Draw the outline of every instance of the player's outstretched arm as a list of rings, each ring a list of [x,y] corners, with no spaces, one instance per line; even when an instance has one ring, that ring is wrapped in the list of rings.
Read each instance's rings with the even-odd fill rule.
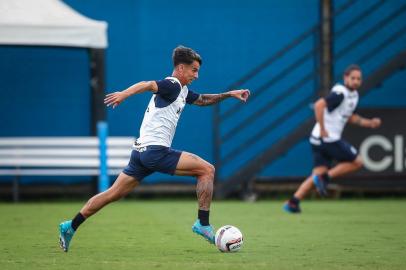
[[[362,127],[371,128],[378,128],[381,124],[381,119],[379,118],[372,118],[370,119],[364,118],[357,114],[353,114],[349,119],[349,122],[352,124],[358,125]]]
[[[111,106],[112,105],[114,109],[117,106],[127,98],[132,95],[142,93],[146,91],[151,91],[155,93],[158,91],[158,87],[156,82],[154,81],[143,81],[138,83],[137,83],[122,91],[107,94],[104,100],[104,102],[107,106]]]
[[[232,97],[240,100],[244,102],[246,102],[251,92],[247,89],[243,89],[241,90],[234,90],[223,93],[217,94],[203,94],[199,95],[199,97],[193,104],[200,106],[206,106],[210,105],[215,104],[224,100],[225,99]]]

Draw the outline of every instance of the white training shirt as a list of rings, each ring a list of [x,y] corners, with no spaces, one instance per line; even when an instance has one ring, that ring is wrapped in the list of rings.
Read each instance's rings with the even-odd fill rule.
[[[192,91],[189,91],[187,86],[182,86],[179,80],[174,77],[168,77],[163,80],[157,81],[158,91],[152,96],[142,122],[140,130],[140,135],[134,144],[134,147],[144,147],[150,145],[157,145],[170,147],[175,133],[178,121],[186,103],[191,104],[200,96]]]
[[[342,135],[343,130],[348,120],[352,116],[357,106],[359,97],[357,89],[352,91],[343,85],[337,83],[332,89],[331,93],[325,98],[327,105],[324,111],[324,125],[326,130],[328,134],[328,137],[323,138],[323,142],[334,142],[340,140]],[[320,144],[320,126],[317,122],[312,131],[310,141],[314,144]]]

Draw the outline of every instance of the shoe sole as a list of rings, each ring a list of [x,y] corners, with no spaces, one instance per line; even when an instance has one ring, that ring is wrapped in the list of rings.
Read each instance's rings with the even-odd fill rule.
[[[291,214],[300,214],[301,212],[301,210],[295,211],[291,210],[288,206],[284,205],[283,208],[284,211]]]
[[[64,246],[64,243],[62,237],[59,237],[59,245],[61,249],[65,252],[67,252],[67,250]]]
[[[65,245],[65,243],[64,239],[62,235],[62,229],[60,224],[59,229],[60,234],[59,237],[59,244],[61,249],[65,252],[69,251],[68,250]]]

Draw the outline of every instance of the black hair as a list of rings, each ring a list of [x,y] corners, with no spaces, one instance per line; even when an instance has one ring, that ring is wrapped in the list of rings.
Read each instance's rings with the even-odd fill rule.
[[[180,45],[173,50],[172,60],[173,58],[173,63],[175,67],[180,64],[185,64],[189,65],[196,61],[201,65],[202,65],[202,60],[201,56],[192,49],[181,45]]]
[[[357,70],[361,72],[361,69],[359,65],[355,64],[352,64],[348,66],[344,71],[344,75],[347,76],[352,72],[352,71]]]

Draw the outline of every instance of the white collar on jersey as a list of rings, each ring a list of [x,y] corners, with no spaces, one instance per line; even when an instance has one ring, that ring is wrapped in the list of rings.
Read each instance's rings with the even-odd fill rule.
[[[170,76],[166,77],[165,79],[173,80],[177,82],[177,84],[178,82],[181,87],[182,89],[183,87],[183,86],[180,82],[178,78]]]

